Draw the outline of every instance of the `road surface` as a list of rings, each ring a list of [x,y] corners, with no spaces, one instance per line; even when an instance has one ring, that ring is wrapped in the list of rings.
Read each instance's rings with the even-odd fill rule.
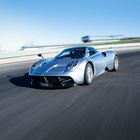
[[[140,140],[140,51],[132,51],[119,54],[120,60],[120,69],[116,72],[107,72],[100,76],[94,79],[93,83],[88,86],[79,86],[71,88],[59,89],[39,89],[31,88],[27,78],[23,76],[27,71],[31,63],[32,62],[27,62],[7,64],[0,66],[0,140]]]

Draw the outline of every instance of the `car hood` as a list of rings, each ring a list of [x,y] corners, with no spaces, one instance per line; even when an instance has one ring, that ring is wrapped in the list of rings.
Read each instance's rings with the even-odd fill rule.
[[[60,74],[60,72],[63,73],[65,72],[68,65],[69,64],[72,62],[76,61],[78,59],[53,59],[48,61],[46,60],[45,60],[38,64],[35,68],[31,68],[30,73],[30,74],[35,75],[44,75],[48,74],[55,73],[59,72]]]

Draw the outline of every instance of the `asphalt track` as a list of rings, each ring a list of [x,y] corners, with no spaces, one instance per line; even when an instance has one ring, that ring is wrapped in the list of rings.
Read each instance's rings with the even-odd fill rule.
[[[0,66],[0,140],[140,140],[140,50],[138,51],[119,53],[120,61],[120,69],[116,72],[107,72],[100,76],[94,79],[93,83],[89,86],[79,86],[71,88],[61,89],[39,89],[31,88],[27,79],[24,75],[27,71],[31,63],[32,62],[17,63],[7,64]]]

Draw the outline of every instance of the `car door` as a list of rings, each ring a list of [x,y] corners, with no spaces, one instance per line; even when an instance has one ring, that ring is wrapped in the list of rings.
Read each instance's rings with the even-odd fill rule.
[[[95,75],[99,75],[99,74],[104,72],[106,67],[106,60],[105,56],[106,58],[105,54],[102,53],[97,51],[93,48],[88,48],[89,55],[90,59],[92,62],[94,66]]]

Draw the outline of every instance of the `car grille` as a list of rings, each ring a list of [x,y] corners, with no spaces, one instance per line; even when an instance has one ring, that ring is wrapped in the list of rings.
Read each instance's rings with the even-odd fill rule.
[[[74,83],[73,79],[71,77],[65,76],[32,76],[31,79],[36,82],[41,83],[48,83],[52,85],[61,85],[70,84]]]

